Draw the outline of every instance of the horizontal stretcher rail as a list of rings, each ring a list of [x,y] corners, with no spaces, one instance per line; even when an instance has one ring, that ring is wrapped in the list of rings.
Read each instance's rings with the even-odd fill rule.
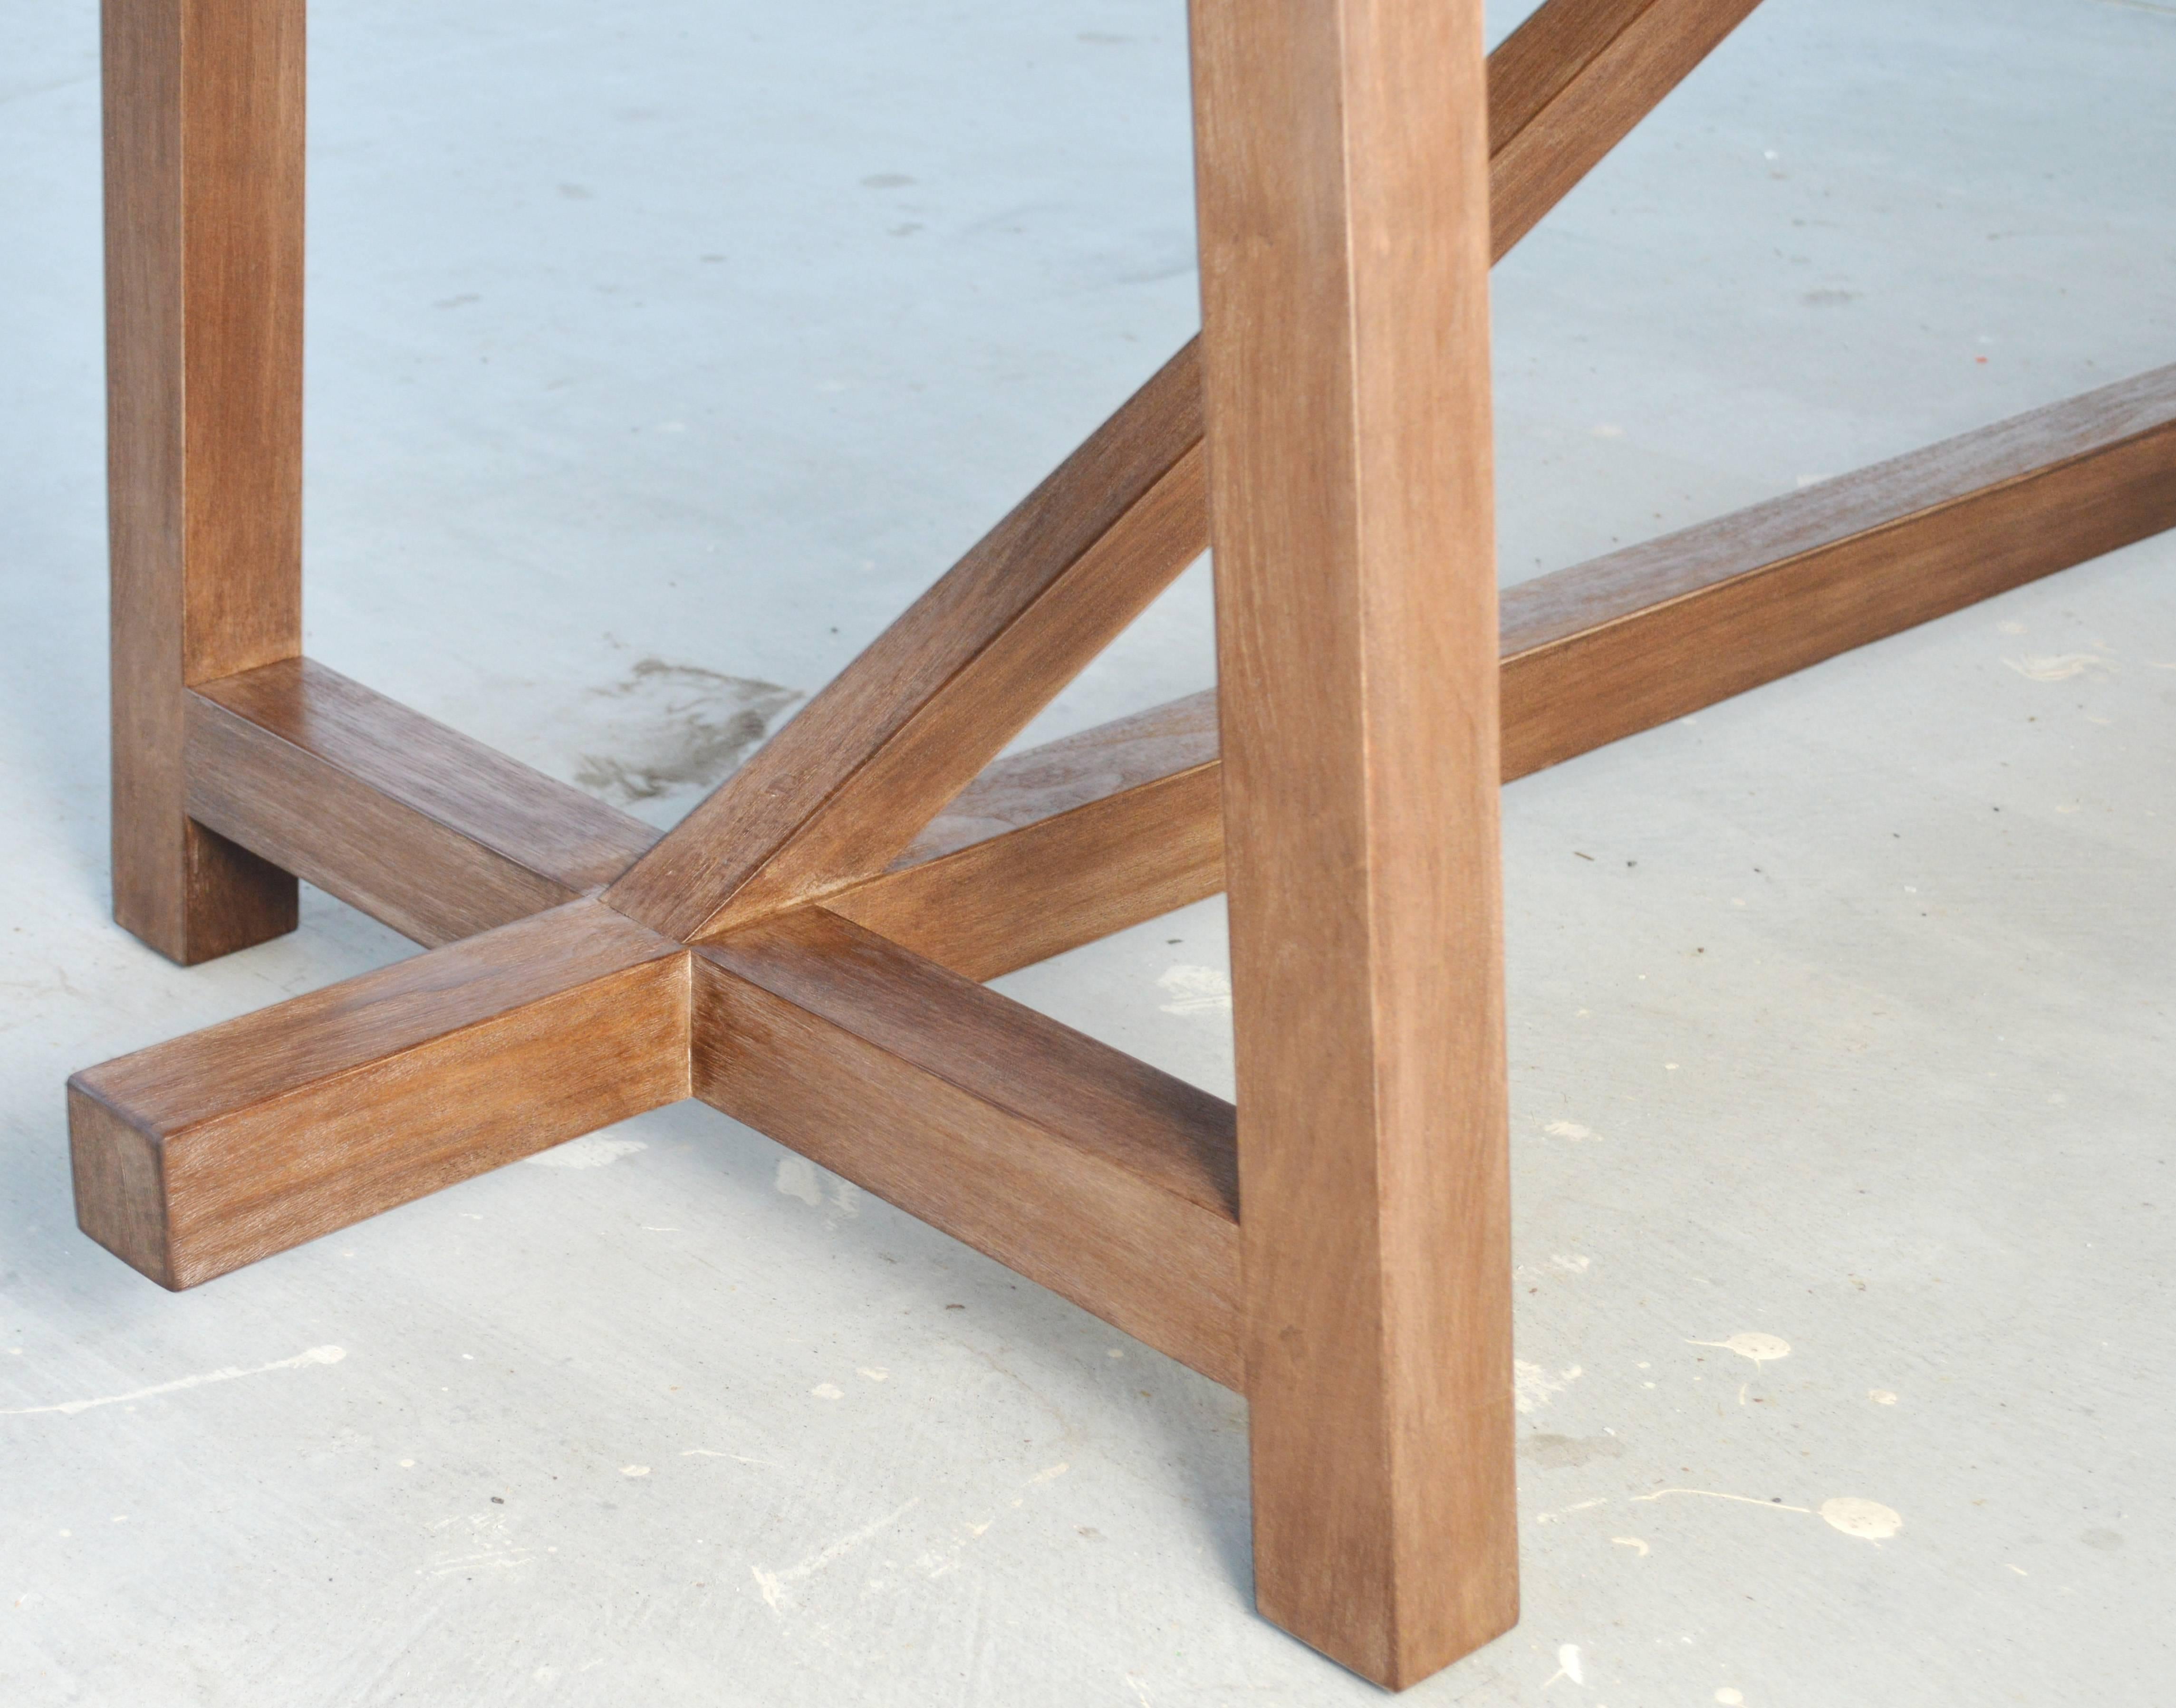
[[[2137,377],[1800,492],[1512,587],[1502,599],[1504,776],[1510,781],[2176,525],[2176,366]],[[306,660],[208,683],[191,696],[188,748],[191,812],[210,828],[430,945],[519,918],[607,884],[656,839],[651,828]],[[879,878],[825,899],[827,908],[966,976],[985,980],[1220,891],[1224,879],[1214,692],[1204,693],[993,763]]]
[[[2164,367],[1729,515],[1509,588],[1501,600],[1503,777],[1510,781],[2176,525],[2176,367]],[[962,794],[893,870],[824,904],[949,966],[988,978],[1216,893],[1223,885],[1215,694],[1206,692],[996,763]]]

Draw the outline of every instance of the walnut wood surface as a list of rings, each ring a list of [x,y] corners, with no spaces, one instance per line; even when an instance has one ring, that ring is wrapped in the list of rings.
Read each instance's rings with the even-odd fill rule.
[[[1194,0],[1193,62],[1242,1196],[1244,1360],[1250,1416],[1256,1602],[1265,1615],[1370,1679],[1403,1689],[1507,1629],[1517,1618],[1508,1153],[1499,840],[1498,676],[1488,276],[1491,255],[1482,0]]]
[[[2157,370],[1803,491],[1515,586],[1504,596],[1502,638],[1505,779],[1525,775],[2176,525],[2176,366]]]
[[[1009,755],[988,765],[924,830],[890,868],[900,872],[965,848],[1009,830],[1024,828],[1135,786],[1214,761],[1216,756],[1216,694],[1211,689]]]
[[[299,651],[304,0],[109,0],[103,11],[111,555],[114,908],[120,923],[173,959],[192,964],[292,930],[297,909],[294,878],[187,819],[182,733],[185,687]]]
[[[1552,0],[1535,12],[1490,56],[1488,91],[1492,247],[1496,257],[1504,255],[1749,14],[1759,0]]]
[[[1145,384],[1136,397],[608,892],[612,903],[660,930],[689,941],[718,934],[751,917],[880,871],[955,793],[1203,547],[1194,519],[1201,509],[1198,378],[1184,353]]]
[[[1209,542],[1207,504],[1200,460],[1199,340],[1190,342],[1024,503],[610,892],[612,902],[657,929],[692,940],[714,938],[781,907],[830,895],[879,873],[941,807]],[[1499,50],[1512,79],[1495,119],[1501,215],[1492,253],[1505,252],[1749,11],[1754,0],[1552,0]]]
[[[1509,781],[2176,524],[2176,367],[2152,372],[1868,469],[1511,588],[1502,597],[1503,775]],[[650,829],[309,662],[287,661],[200,688],[192,726],[193,812],[216,830],[427,943],[444,941],[607,883],[656,836]],[[993,763],[882,875],[830,899],[827,906],[968,977],[987,979],[1220,891],[1224,883],[1215,694],[1200,694]]]
[[[1503,780],[1521,776],[2176,525],[2176,367],[2144,374],[1869,468],[1506,590],[1501,598]],[[987,978],[1214,895],[1222,884],[1215,694],[1205,692],[1005,759],[953,805],[893,872],[829,904],[956,970]],[[1114,768],[1106,753],[1129,753],[1132,764]]]
[[[685,952],[590,899],[83,1071],[69,1081],[70,1129],[79,1221],[89,1236],[163,1286],[184,1288],[598,1127],[687,1096],[688,977]]]
[[[1237,1205],[1231,1106],[816,908],[781,916],[694,952],[694,1094],[1227,1385],[1238,1386]]]
[[[561,904],[611,883],[656,839],[651,828],[311,661],[296,658],[202,685],[190,695],[188,729],[188,810],[198,821],[427,945],[446,944]]]
[[[988,767],[882,876],[829,899],[831,909],[971,979],[988,979],[1221,890],[1224,880],[1213,691],[1005,758]]]
[[[78,1216],[90,1235],[166,1286],[184,1287],[570,1137],[693,1093],[1249,1396],[1261,1610],[1367,1677],[1402,1688],[1504,1629],[1517,1615],[1497,784],[2176,524],[2176,367],[1518,587],[1494,607],[1486,272],[1752,8],[1754,0],[1551,0],[1484,61],[1479,0],[1194,0],[1205,330],[737,775],[666,837],[299,656],[302,0],[106,0],[117,917],[171,955],[200,960],[292,927],[297,873],[441,949],[84,1072],[68,1087]],[[974,982],[1213,892],[1228,874],[1242,1122],[1231,1107]],[[1205,546],[1216,513],[1221,696],[1202,695],[993,763],[1015,732]]]

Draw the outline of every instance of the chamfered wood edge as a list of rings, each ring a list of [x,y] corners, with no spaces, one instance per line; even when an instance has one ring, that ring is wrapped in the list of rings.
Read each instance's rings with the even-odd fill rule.
[[[1210,689],[1000,758],[984,769],[889,868],[895,873],[922,865],[1011,830],[1026,827],[1144,783],[1151,782],[1216,760],[1217,754],[1216,693]]]
[[[1229,1105],[929,962],[824,910],[808,907],[694,950],[693,1095],[1228,1386],[1239,1386],[1235,1157]]]
[[[1500,882],[1497,633],[1488,296],[1491,202],[1481,0],[1194,0],[1191,27],[1233,1014],[1244,1216],[1242,1257],[1255,1602],[1262,1615],[1377,1684],[1401,1689],[1499,1635],[1516,1619],[1510,1263]]]

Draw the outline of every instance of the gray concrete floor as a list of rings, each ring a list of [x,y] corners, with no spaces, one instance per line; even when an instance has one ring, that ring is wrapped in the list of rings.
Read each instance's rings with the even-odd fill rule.
[[[70,1069],[400,957],[409,946],[320,895],[293,938],[182,972],[107,920],[95,19],[87,0],[0,0],[0,1700],[10,1704],[1359,1703],[1376,1694],[1252,1615],[1242,1403],[880,1203],[699,1107],[659,1112],[176,1297],[134,1276],[72,1227],[60,1089]],[[2170,859],[2176,824],[2176,537],[2132,549],[1511,786],[1506,802],[1526,1616],[1517,1631],[1412,1693],[1424,1703],[1852,1705],[2163,1701],[2175,1627]],[[311,651],[475,735],[666,822],[863,643],[1194,328],[1185,65],[1178,0],[911,6],[391,3],[319,8],[313,44],[308,513]],[[2176,358],[2176,8],[2139,0],[1774,0],[1498,271],[1504,565],[1515,579]],[[1002,982],[1010,993],[1218,1091],[1231,1090],[1221,910],[1208,903]],[[1210,607],[1198,568],[1041,721],[1054,734],[1210,681]]]

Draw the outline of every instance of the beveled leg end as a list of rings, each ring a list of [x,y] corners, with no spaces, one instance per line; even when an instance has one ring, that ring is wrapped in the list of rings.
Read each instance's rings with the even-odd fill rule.
[[[1335,1357],[1310,1359],[1305,1336],[1280,1357],[1255,1341],[1249,1357],[1256,1607],[1262,1617],[1351,1670],[1392,1691],[1408,1689],[1513,1629],[1519,1617],[1515,1417],[1507,1358],[1499,1401],[1466,1408],[1454,1403],[1400,1419],[1396,1384]],[[1381,1396],[1363,1417],[1352,1415],[1356,1396],[1371,1390]],[[1412,1357],[1396,1362],[1402,1373],[1430,1362]],[[1370,1430],[1369,1421],[1391,1413],[1388,1428]],[[1455,1374],[1455,1361],[1437,1361],[1440,1374]]]
[[[1325,1626],[1308,1618],[1258,1598],[1257,1610],[1265,1619],[1342,1667],[1390,1692],[1402,1692],[1420,1684],[1515,1628],[1520,1615],[1515,1580],[1510,1586],[1507,1603],[1484,1619],[1461,1628],[1455,1638],[1446,1642],[1437,1631],[1406,1637],[1396,1629],[1361,1629],[1338,1620]]]

